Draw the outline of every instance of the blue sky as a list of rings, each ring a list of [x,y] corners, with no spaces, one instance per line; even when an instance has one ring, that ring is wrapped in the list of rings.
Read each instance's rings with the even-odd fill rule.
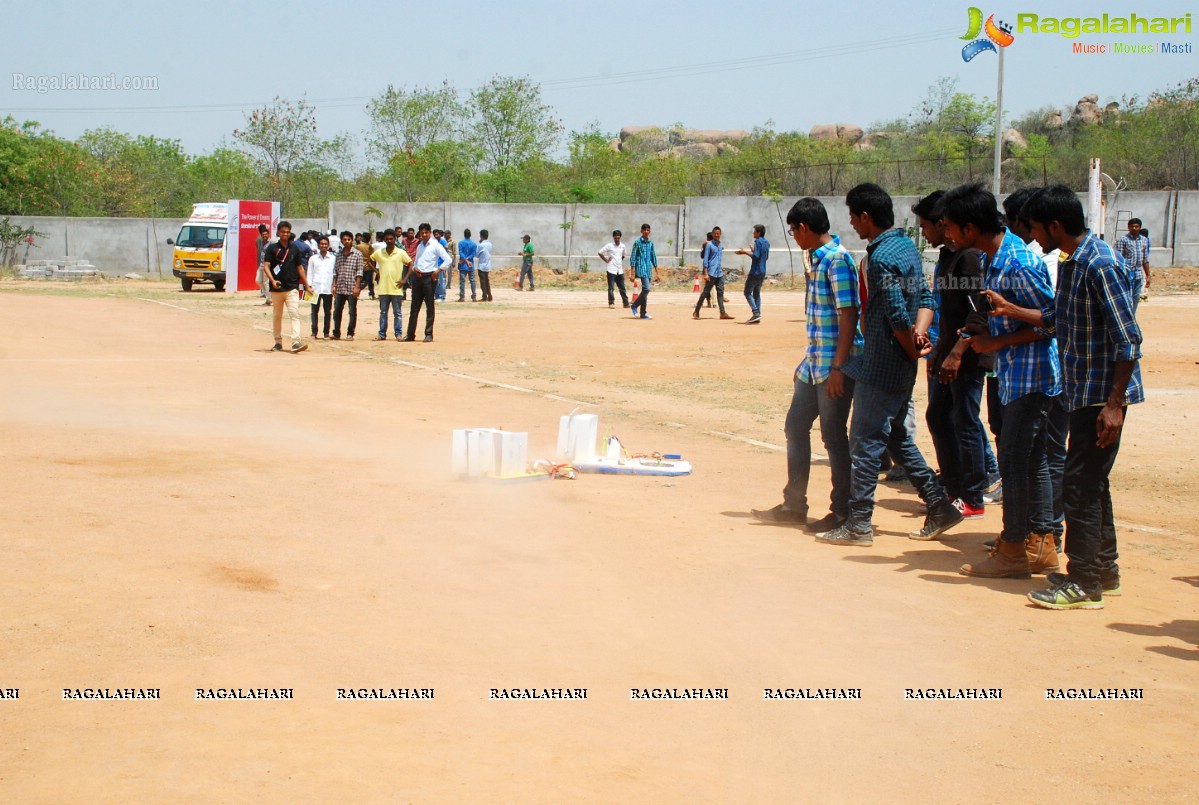
[[[346,132],[360,139],[368,121],[363,106],[388,85],[433,86],[445,80],[466,91],[495,75],[527,75],[543,85],[543,95],[569,130],[581,130],[594,120],[607,133],[629,124],[751,129],[773,120],[775,130],[808,131],[813,124],[839,122],[865,126],[909,113],[940,76],[957,76],[961,91],[993,95],[996,87],[996,54],[984,53],[968,64],[961,57],[969,3],[937,1],[915,4],[861,0],[761,1],[746,7],[727,2],[650,3],[613,0],[598,5],[546,1],[401,4],[365,0],[345,5],[299,0],[286,3],[223,2],[171,4],[134,0],[118,4],[41,0],[7,8],[6,72],[0,81],[0,114],[38,122],[68,138],[98,126],[180,140],[190,153],[207,153],[244,122],[245,112],[279,95],[295,99],[303,94],[316,106],[322,136]],[[1005,56],[1005,110],[1008,118],[1047,104],[1071,105],[1083,94],[1098,93],[1101,103],[1153,90],[1199,75],[1197,54],[1085,56],[1071,52],[1072,41],[1199,44],[1199,7],[1189,35],[1085,35],[1074,41],[1055,34],[1018,34]],[[1196,7],[1177,0],[1096,3],[1004,1],[978,4],[983,13],[1014,24],[1021,12],[1060,17],[1114,16],[1179,17]],[[30,92],[13,84],[63,74],[155,78],[159,89]]]

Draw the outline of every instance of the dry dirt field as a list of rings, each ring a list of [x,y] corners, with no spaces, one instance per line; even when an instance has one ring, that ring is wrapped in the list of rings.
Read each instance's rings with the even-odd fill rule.
[[[803,295],[767,288],[762,326],[689,318],[690,292],[654,292],[649,322],[608,309],[602,291],[546,288],[519,295],[498,281],[495,304],[441,304],[433,344],[371,343],[378,309],[365,300],[355,342],[315,341],[303,355],[270,353],[269,312],[252,294],[183,293],[170,283],[122,281],[72,287],[0,282],[0,489],[4,582],[0,589],[0,801],[11,803],[136,802],[863,802],[1192,801],[1199,784],[1194,748],[1199,686],[1199,550],[1194,542],[1199,426],[1199,356],[1191,348],[1199,296],[1158,295],[1142,306],[1149,401],[1131,411],[1113,478],[1125,592],[1098,612],[1052,612],[1030,608],[1023,595],[1044,580],[971,581],[955,572],[999,529],[999,507],[930,544],[902,537],[920,522],[911,488],[880,485],[873,549],[824,547],[795,529],[755,523],[747,511],[779,502],[785,475],[782,421],[803,336]],[[601,435],[616,433],[632,451],[680,452],[696,466],[693,476],[671,479],[595,476],[514,484],[455,481],[449,467],[451,430],[484,425],[529,432],[531,457],[552,457],[560,417],[575,408],[599,414]],[[1144,689],[1142,701],[1046,701],[1046,688]],[[728,689],[727,700],[631,700],[632,688]],[[861,689],[860,700],[764,700],[765,688]],[[586,700],[491,700],[490,689],[587,688]],[[64,700],[64,689],[160,689],[159,701]],[[1002,700],[906,701],[907,689],[1002,689]],[[338,700],[337,689],[434,689],[433,700]],[[196,689],[292,689],[292,700],[197,700]],[[813,499],[827,494],[827,468],[814,470]],[[743,321],[746,303],[734,292],[732,312]]]

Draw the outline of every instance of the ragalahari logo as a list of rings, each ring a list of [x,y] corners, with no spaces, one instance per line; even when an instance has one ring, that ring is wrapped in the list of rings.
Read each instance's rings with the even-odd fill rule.
[[[965,62],[969,62],[981,53],[988,51],[998,52],[997,47],[1005,48],[1013,43],[1012,26],[1002,21],[996,22],[993,14],[987,17],[984,25],[982,10],[971,6],[968,10],[968,28],[961,40],[971,40],[963,47],[962,57]],[[985,38],[979,38],[979,33],[985,33]]]

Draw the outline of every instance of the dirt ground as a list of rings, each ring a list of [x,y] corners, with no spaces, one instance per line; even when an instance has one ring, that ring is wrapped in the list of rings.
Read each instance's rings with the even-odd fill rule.
[[[1194,541],[1199,428],[1199,359],[1190,347],[1199,296],[1158,295],[1142,305],[1148,401],[1131,411],[1113,481],[1125,591],[1099,612],[1050,612],[1029,607],[1023,595],[1044,579],[980,581],[956,573],[1000,527],[999,507],[930,544],[903,538],[921,522],[911,488],[880,484],[874,548],[835,549],[792,529],[753,522],[748,509],[777,504],[785,477],[782,424],[804,335],[802,294],[766,288],[762,326],[744,326],[746,303],[733,293],[734,322],[690,319],[688,290],[654,292],[647,322],[608,308],[602,292],[547,288],[519,295],[498,279],[495,304],[441,304],[433,344],[372,343],[378,309],[364,300],[355,342],[315,341],[303,355],[272,354],[269,312],[252,294],[183,293],[169,283],[118,281],[71,287],[0,282],[0,492],[4,558],[0,691],[19,689],[19,698],[0,698],[0,800],[7,802],[691,802],[1030,801],[1061,794],[1073,801],[1187,801],[1199,787],[1193,748],[1199,687],[1199,552]],[[671,479],[595,476],[514,484],[456,481],[449,472],[451,430],[489,425],[529,433],[531,457],[552,457],[560,417],[575,409],[599,414],[601,435],[617,434],[631,451],[680,452],[696,466],[693,476]],[[1143,701],[1046,701],[1046,688],[1143,688]],[[161,689],[158,701],[63,701],[63,689]],[[587,688],[587,700],[492,701],[490,689]],[[292,701],[196,700],[196,689],[292,688]],[[906,688],[1003,689],[999,700],[905,701]],[[337,689],[435,689],[433,700],[338,701]],[[764,700],[764,689],[861,689],[861,700]],[[721,700],[631,700],[631,689],[728,689]],[[828,494],[827,467],[814,470],[813,500]]]

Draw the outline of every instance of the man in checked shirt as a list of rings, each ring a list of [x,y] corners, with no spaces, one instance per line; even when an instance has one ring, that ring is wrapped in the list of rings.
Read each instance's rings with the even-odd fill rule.
[[[1074,191],[1057,184],[1037,193],[1022,208],[1021,217],[1030,220],[1033,236],[1047,252],[1060,247],[1063,256],[1059,266],[1058,293],[1053,303],[1039,310],[1017,307],[998,294],[987,293],[995,307],[993,315],[1011,317],[1055,332],[1061,346],[1063,394],[1070,419],[1063,491],[1066,525],[1067,574],[1049,573],[1050,588],[1028,592],[1028,599],[1038,607],[1053,609],[1102,609],[1105,596],[1121,593],[1117,543],[1109,479],[1117,454],[1128,405],[1145,401],[1139,366],[1143,336],[1135,318],[1132,278],[1111,246],[1087,230],[1082,205]]]
[[[816,535],[816,540],[827,544],[851,546],[873,545],[872,518],[881,460],[888,447],[894,418],[907,410],[915,382],[920,357],[932,350],[927,334],[936,304],[923,272],[921,255],[912,241],[895,225],[892,199],[880,186],[867,182],[851,189],[846,197],[851,227],[868,244],[866,261],[859,271],[864,350],[849,357],[842,366],[831,366],[855,382],[850,430],[851,479],[847,521],[833,530]],[[930,541],[961,522],[964,516],[954,507],[908,431],[896,446],[899,461],[929,509],[923,528],[908,535],[913,539]]]
[[[1145,292],[1151,285],[1151,275],[1149,261],[1150,245],[1147,233],[1142,234],[1142,221],[1138,218],[1131,218],[1128,224],[1128,232],[1117,240],[1115,250],[1123,259],[1132,279],[1134,306],[1134,311],[1140,301],[1147,298]]]
[[[752,517],[765,522],[799,525],[812,534],[831,531],[844,523],[848,516],[851,471],[847,425],[855,383],[841,372],[844,362],[862,349],[863,340],[859,327],[859,280],[853,257],[831,231],[827,211],[818,198],[798,199],[787,215],[787,223],[795,243],[810,254],[811,265],[807,275],[807,346],[804,357],[794,373],[792,400],[785,421],[788,479],[783,491],[783,503],[766,510],[751,510]],[[807,523],[812,425],[817,421],[831,471],[830,513],[822,519]]]
[[[364,260],[361,252],[354,247],[354,235],[347,230],[341,233],[342,250],[336,256],[333,287],[334,299],[333,326],[333,340],[340,340],[343,308],[348,304],[349,312],[346,340],[353,341],[356,327],[356,305],[361,288],[364,271]]]
[[[1014,317],[969,314],[963,346],[979,353],[993,353],[1004,415],[997,453],[1004,488],[1003,527],[993,554],[981,562],[965,564],[958,569],[964,575],[983,578],[1030,578],[1033,573],[1057,569],[1056,551],[1043,552],[1042,545],[1053,542],[1053,498],[1048,456],[1050,415],[1061,392],[1061,373],[1057,345],[1051,333]],[[1052,304],[1054,297],[1045,263],[1020,237],[1001,224],[996,198],[979,184],[967,184],[948,191],[938,203],[935,214],[940,214],[945,237],[960,250],[976,249],[982,263],[986,299],[998,296],[1010,303],[1035,310]],[[956,370],[952,366],[941,371],[946,380],[956,380]],[[968,298],[980,309],[977,294]],[[1039,560],[1035,567],[1030,564],[1030,553]]]

